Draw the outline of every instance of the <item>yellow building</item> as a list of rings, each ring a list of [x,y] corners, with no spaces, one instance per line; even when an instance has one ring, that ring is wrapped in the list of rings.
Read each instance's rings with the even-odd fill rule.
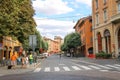
[[[18,40],[14,40],[10,37],[6,36],[2,36],[4,37],[0,37],[0,41],[1,39],[0,43],[1,47],[0,45],[0,58],[1,60],[4,56],[5,59],[10,59],[11,55],[12,57],[13,50],[14,50],[16,46],[22,46],[22,45]],[[16,55],[17,55],[17,54],[16,53]]]
[[[93,25],[92,23],[93,29],[93,39],[94,45],[93,43],[94,53],[97,53],[101,51],[104,51],[108,53],[115,53],[116,57],[118,54],[119,52],[120,54],[120,0],[92,0],[92,13]]]

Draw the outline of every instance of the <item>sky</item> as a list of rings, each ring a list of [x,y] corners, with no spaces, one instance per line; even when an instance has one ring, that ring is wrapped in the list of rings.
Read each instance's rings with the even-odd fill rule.
[[[91,15],[92,11],[91,6],[91,1],[93,0],[32,0],[33,4],[32,4],[35,11],[34,19],[35,19],[37,25],[36,29],[41,32],[39,33],[43,36],[45,36],[49,38],[54,39],[54,36],[61,36],[59,37],[63,38],[68,34],[75,31],[73,28],[77,22],[80,18],[85,17]]]

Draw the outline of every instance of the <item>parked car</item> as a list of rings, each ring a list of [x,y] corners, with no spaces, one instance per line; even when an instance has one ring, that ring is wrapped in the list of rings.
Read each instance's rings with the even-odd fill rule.
[[[67,53],[66,56],[69,57],[70,57],[70,53]]]
[[[39,54],[41,55],[37,56],[38,59],[42,59],[45,58],[43,54]]]
[[[45,56],[43,57],[47,58],[49,54],[46,52],[42,54]]]

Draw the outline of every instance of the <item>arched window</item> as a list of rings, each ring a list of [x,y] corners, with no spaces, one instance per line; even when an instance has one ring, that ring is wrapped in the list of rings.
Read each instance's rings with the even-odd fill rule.
[[[108,29],[107,28],[104,32],[105,42],[105,49],[107,53],[110,53],[111,51],[111,38],[110,33]]]

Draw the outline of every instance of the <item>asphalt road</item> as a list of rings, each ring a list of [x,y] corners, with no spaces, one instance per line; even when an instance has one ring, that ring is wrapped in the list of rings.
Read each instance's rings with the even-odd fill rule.
[[[43,60],[41,64],[42,65],[40,65],[34,70],[30,72],[19,74],[10,75],[2,76],[1,75],[0,80],[120,80],[119,77],[120,79],[120,73],[119,68],[120,70],[120,65],[116,63],[112,62],[110,64],[110,62],[106,64],[106,63],[101,64],[100,62],[100,65],[98,60],[98,62],[94,60],[90,61],[91,60],[81,59],[71,58],[61,57],[61,58],[57,55],[53,55],[49,57],[48,58]]]

